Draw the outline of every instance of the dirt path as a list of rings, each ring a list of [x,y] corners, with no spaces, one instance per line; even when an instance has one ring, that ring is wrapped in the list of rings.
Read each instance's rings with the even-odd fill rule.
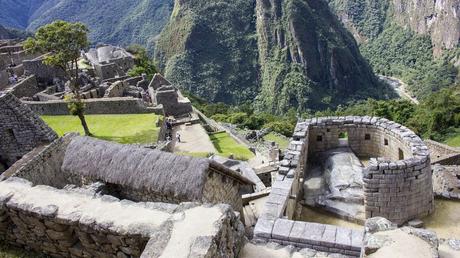
[[[420,102],[416,98],[411,95],[408,89],[408,85],[399,79],[394,77],[379,75],[379,78],[391,86],[397,93],[401,98],[407,99],[418,105],[419,103]]]
[[[175,147],[174,152],[199,153],[217,153],[217,152],[206,131],[200,124],[189,125],[191,126],[182,125],[175,128],[173,135],[175,142]],[[176,138],[176,134],[178,131],[181,136],[181,142],[178,142]]]

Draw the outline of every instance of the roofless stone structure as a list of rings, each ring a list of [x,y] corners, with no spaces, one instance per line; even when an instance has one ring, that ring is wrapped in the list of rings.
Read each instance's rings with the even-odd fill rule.
[[[369,218],[378,216],[387,218],[398,224],[430,214],[434,208],[432,180],[431,174],[430,155],[428,149],[420,138],[407,128],[389,120],[376,117],[331,117],[310,119],[297,124],[292,141],[286,154],[276,179],[272,185],[272,191],[255,228],[255,237],[261,240],[277,242],[302,247],[307,247],[322,251],[337,252],[349,255],[359,256],[364,232],[334,226],[296,221],[300,216],[298,207],[303,197],[303,179],[311,173],[308,160],[315,153],[337,148],[346,145],[359,156],[373,157],[363,171],[365,217]],[[346,139],[341,135],[347,135]]]
[[[242,202],[240,191],[243,185],[254,185],[250,180],[214,161],[182,156],[134,146],[117,144],[69,133],[46,146],[36,149],[19,161],[20,166],[11,167],[0,181],[0,239],[11,244],[23,246],[58,257],[235,257],[243,243],[244,228],[237,211],[242,212]]]
[[[27,153],[39,145],[48,144],[57,138],[57,134],[51,129],[28,107],[13,95],[8,93],[0,92],[0,160],[0,164],[5,168],[9,167]]]

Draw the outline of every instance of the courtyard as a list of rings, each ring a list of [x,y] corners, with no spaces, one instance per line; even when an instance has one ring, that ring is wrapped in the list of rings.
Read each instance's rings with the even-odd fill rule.
[[[153,114],[125,114],[123,115],[86,115],[85,117],[92,134],[97,138],[110,141],[117,142],[123,144],[149,144],[156,143],[160,129],[157,125],[157,122],[160,116]],[[72,116],[42,116],[41,118],[54,130],[61,136],[70,132],[77,132],[83,135],[84,133],[78,117]]]

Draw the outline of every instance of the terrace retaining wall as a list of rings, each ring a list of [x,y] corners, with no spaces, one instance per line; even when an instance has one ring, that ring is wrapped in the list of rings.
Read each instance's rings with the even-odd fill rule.
[[[163,115],[163,111],[161,107],[147,107],[141,99],[127,97],[125,98],[104,98],[83,100],[86,106],[85,111],[86,114],[129,114],[152,113]],[[24,103],[28,105],[34,112],[40,115],[68,115],[69,113],[66,100],[52,100],[50,101],[25,101]]]

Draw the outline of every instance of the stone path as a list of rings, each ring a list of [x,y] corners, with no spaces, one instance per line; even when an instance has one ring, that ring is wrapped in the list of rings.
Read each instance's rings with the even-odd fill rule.
[[[194,124],[192,125],[181,125],[175,128],[173,134],[175,145],[174,152],[199,153],[217,153],[217,152],[206,131],[201,124]],[[178,131],[181,136],[181,142],[177,142],[175,136]]]

